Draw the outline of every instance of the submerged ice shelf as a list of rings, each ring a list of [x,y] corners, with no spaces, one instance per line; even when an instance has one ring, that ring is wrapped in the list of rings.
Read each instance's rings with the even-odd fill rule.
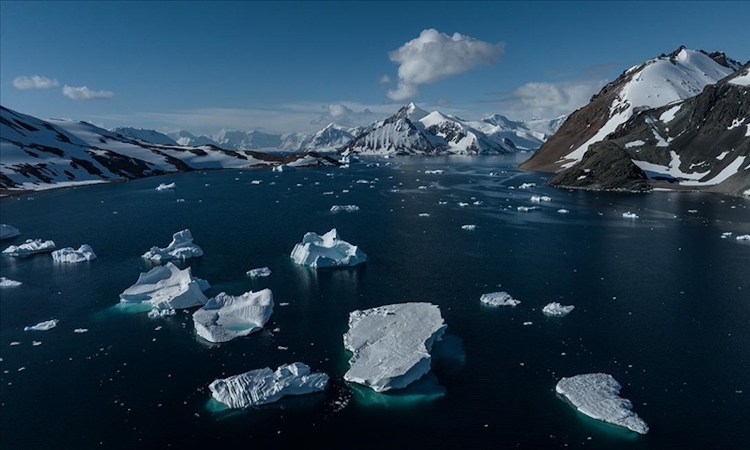
[[[264,289],[257,292],[247,292],[239,296],[230,296],[223,292],[212,298],[200,309],[193,314],[193,320],[197,334],[208,341],[216,343],[227,342],[237,337],[245,336],[260,330],[268,321],[273,311],[274,304],[271,289]]]

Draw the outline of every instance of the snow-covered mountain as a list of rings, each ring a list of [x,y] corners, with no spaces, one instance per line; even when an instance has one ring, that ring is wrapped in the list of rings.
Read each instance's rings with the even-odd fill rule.
[[[248,131],[222,130],[216,137],[216,141],[220,147],[235,150],[279,149],[282,142],[280,134],[272,134],[261,132],[256,130]]]
[[[118,127],[110,130],[111,131],[129,138],[138,139],[150,143],[164,145],[179,145],[175,140],[162,133],[156,132],[155,130],[134,128],[130,127]]]
[[[590,145],[603,140],[639,111],[659,107],[697,95],[708,85],[715,83],[735,71],[738,63],[720,52],[709,53],[679,47],[674,53],[659,56],[627,70],[614,81],[606,85],[597,95],[593,96],[590,103],[570,115],[557,132],[528,160],[520,166],[529,170],[551,171],[572,166],[582,159]]]
[[[175,141],[178,145],[185,146],[194,146],[211,145],[218,146],[218,143],[210,137],[204,135],[196,136],[187,131],[182,130],[178,132],[172,133],[167,133],[167,136]]]
[[[344,146],[362,132],[362,128],[353,128],[343,127],[332,123],[327,126],[313,135],[308,137],[306,141],[300,147],[301,150],[306,152],[310,151],[327,152],[335,151]]]

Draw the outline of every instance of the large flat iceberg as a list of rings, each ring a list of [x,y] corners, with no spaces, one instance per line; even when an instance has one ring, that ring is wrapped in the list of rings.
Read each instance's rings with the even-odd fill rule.
[[[352,311],[349,316],[349,330],[343,335],[344,347],[353,353],[349,361],[350,368],[344,375],[345,380],[368,386],[378,392],[404,388],[430,371],[431,362],[430,352],[434,341],[440,340],[446,328],[438,306],[428,303],[403,303],[383,306],[366,310]]]
[[[305,265],[316,268],[339,267],[354,266],[366,262],[367,257],[365,253],[356,246],[340,239],[335,228],[322,236],[312,232],[306,233],[303,238],[302,243],[296,244],[291,253],[291,258],[296,264]]]
[[[213,381],[209,386],[214,399],[232,409],[237,409],[266,404],[274,402],[287,395],[301,395],[326,390],[329,378],[327,374],[318,372],[311,374],[309,366],[299,362],[280,366],[275,372],[268,368],[259,369]]]
[[[216,343],[227,342],[237,337],[248,335],[261,329],[268,321],[273,311],[274,302],[271,289],[264,289],[257,292],[247,292],[239,296],[230,296],[223,292],[212,298],[200,309],[193,314],[193,320],[197,334],[208,341]]]
[[[52,240],[43,241],[40,239],[33,240],[29,239],[22,244],[18,245],[12,245],[5,249],[2,253],[9,256],[26,256],[37,253],[48,252],[55,250],[56,246]]]
[[[207,281],[192,276],[190,267],[180,271],[173,263],[168,263],[164,266],[158,266],[145,273],[141,273],[136,283],[120,294],[120,302],[125,303],[138,303],[149,304],[158,309],[178,309],[204,305],[209,299],[202,293],[210,287]]]
[[[647,424],[631,410],[633,405],[629,400],[619,397],[621,386],[611,375],[602,373],[592,373],[579,375],[568,378],[563,378],[556,384],[556,392],[564,396],[582,413],[592,418],[616,425],[624,427],[641,434],[646,434],[649,429]]]
[[[6,224],[0,224],[0,239],[6,239],[15,237],[20,235],[20,231],[16,228],[10,225]]]
[[[52,252],[53,261],[67,263],[76,263],[90,261],[96,258],[96,256],[91,247],[87,244],[83,244],[76,250],[71,247],[68,247],[58,250]]]
[[[142,257],[153,261],[160,262],[175,259],[179,259],[183,260],[194,257],[199,257],[203,255],[202,249],[193,243],[193,238],[189,229],[187,229],[174,233],[172,241],[166,248],[153,247],[147,252],[142,255]]]

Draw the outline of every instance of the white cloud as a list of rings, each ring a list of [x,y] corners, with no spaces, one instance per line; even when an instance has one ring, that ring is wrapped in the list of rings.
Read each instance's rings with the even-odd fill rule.
[[[87,86],[77,87],[72,87],[64,84],[62,91],[65,96],[71,99],[76,100],[110,99],[114,97],[114,93],[112,91],[98,90],[98,91],[89,89]]]
[[[57,80],[38,75],[34,75],[30,77],[24,76],[19,76],[14,79],[12,83],[15,88],[20,90],[33,89],[47,89],[55,87],[59,84]]]
[[[382,84],[386,84],[391,82],[392,81],[390,77],[386,74],[383,74],[380,78],[379,82]]]
[[[402,101],[416,96],[419,92],[419,85],[432,83],[438,80],[466,72],[480,65],[496,65],[502,56],[505,44],[484,42],[471,37],[455,33],[451,36],[441,33],[434,29],[424,29],[418,37],[408,42],[388,54],[391,61],[399,64],[397,88],[387,92],[388,97],[395,101]]]
[[[498,100],[489,102],[500,106],[504,114],[515,119],[523,120],[535,117],[552,118],[565,114],[569,114],[588,103],[592,95],[598,92],[607,81],[606,79],[588,79],[584,80],[573,80],[558,82],[532,82],[524,84]]]
[[[368,107],[364,107],[360,106],[361,110],[357,111],[341,103],[335,103],[323,106],[325,112],[321,114],[315,119],[311,120],[311,124],[320,125],[326,125],[332,122],[339,125],[352,127],[361,126],[366,126],[377,120],[394,113],[387,109],[381,110],[379,114],[374,112]]]

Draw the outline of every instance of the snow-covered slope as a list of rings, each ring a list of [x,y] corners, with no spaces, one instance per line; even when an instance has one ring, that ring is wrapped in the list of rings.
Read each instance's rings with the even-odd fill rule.
[[[128,138],[137,139],[153,144],[168,145],[179,145],[175,140],[164,134],[148,129],[141,129],[129,127],[118,127],[111,130],[110,131]]]
[[[328,152],[335,151],[344,146],[358,135],[362,130],[358,128],[348,128],[331,123],[308,139],[300,149],[304,151],[309,151]]]
[[[218,146],[218,143],[209,137],[204,135],[196,136],[188,132],[183,130],[175,133],[167,133],[167,136],[172,139],[178,144],[182,146],[194,146],[211,145]]]
[[[256,130],[248,131],[238,131],[222,130],[216,138],[217,143],[221,147],[234,150],[278,149],[282,144],[281,135],[264,133]]]

